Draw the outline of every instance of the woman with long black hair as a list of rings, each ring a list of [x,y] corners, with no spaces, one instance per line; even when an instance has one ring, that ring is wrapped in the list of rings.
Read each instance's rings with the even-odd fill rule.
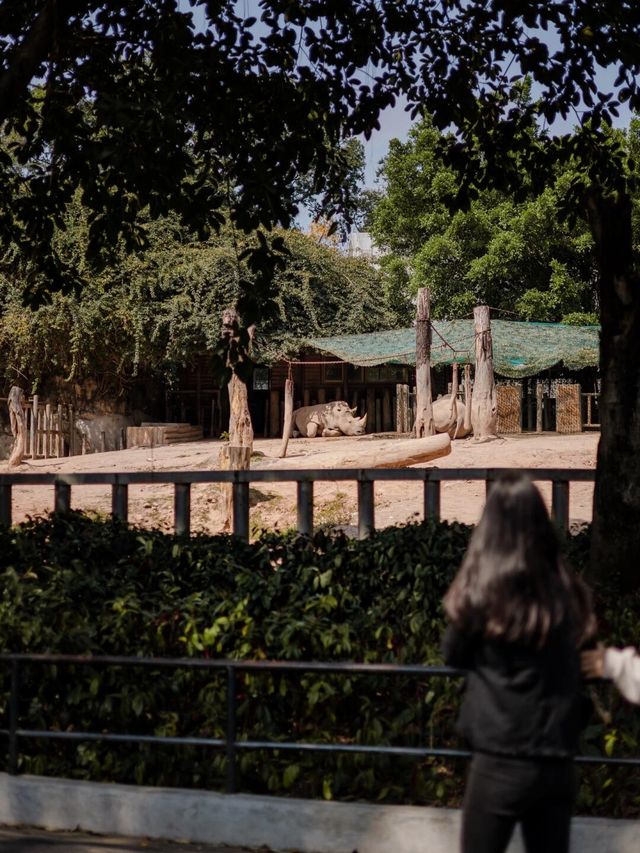
[[[445,663],[469,671],[458,726],[472,747],[473,756],[465,793],[461,848],[464,853],[501,853],[506,850],[515,825],[520,822],[527,853],[568,853],[570,824],[576,789],[573,759],[584,718],[579,650],[596,630],[588,589],[565,567],[559,553],[556,532],[537,488],[525,477],[513,473],[499,478],[491,488],[482,518],[474,532],[461,567],[444,598],[444,607],[450,623],[443,639]]]

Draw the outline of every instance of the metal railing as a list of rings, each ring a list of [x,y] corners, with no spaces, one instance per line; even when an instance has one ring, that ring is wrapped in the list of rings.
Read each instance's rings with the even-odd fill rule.
[[[415,747],[336,742],[327,743],[238,739],[237,730],[237,672],[322,673],[387,677],[408,676],[419,678],[463,677],[463,671],[443,666],[436,666],[339,662],[332,663],[291,661],[221,660],[182,658],[154,658],[115,656],[82,656],[55,654],[0,654],[0,662],[11,666],[10,691],[7,728],[0,729],[0,734],[8,738],[8,772],[15,776],[18,772],[19,742],[20,738],[84,742],[89,741],[206,747],[224,750],[226,757],[226,789],[230,794],[238,791],[237,752],[246,750],[340,753],[363,753],[420,759],[425,758],[468,759],[472,754],[467,750],[439,747]],[[40,664],[157,668],[179,668],[226,671],[226,729],[224,738],[144,735],[127,733],[72,731],[21,728],[19,724],[20,686],[20,666],[25,663]],[[580,755],[575,761],[585,764],[640,767],[640,758]]]
[[[246,541],[249,537],[250,523],[249,487],[252,482],[292,482],[297,484],[297,529],[303,536],[313,533],[313,491],[315,482],[356,482],[358,494],[358,536],[363,539],[375,530],[374,486],[376,482],[401,481],[424,483],[424,518],[440,519],[441,499],[441,483],[445,481],[485,481],[487,492],[495,479],[508,468],[420,468],[390,469],[375,468],[371,469],[296,470],[170,471],[111,473],[75,473],[63,474],[41,473],[12,474],[0,473],[0,523],[12,524],[12,491],[15,486],[53,485],[54,489],[53,510],[66,512],[71,507],[71,487],[89,485],[110,485],[112,492],[112,515],[126,521],[128,514],[128,489],[130,485],[174,484],[174,529],[178,535],[189,535],[190,525],[191,485],[207,483],[231,484],[233,495],[233,533]],[[595,469],[540,468],[536,469],[517,469],[536,481],[552,481],[552,515],[560,528],[567,530],[569,525],[570,482],[594,482]]]

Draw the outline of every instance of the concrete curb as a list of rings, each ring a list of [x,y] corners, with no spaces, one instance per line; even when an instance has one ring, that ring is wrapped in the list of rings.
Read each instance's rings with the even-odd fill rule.
[[[10,826],[25,825],[51,830],[82,830],[91,833],[255,847],[266,845],[274,850],[292,850],[308,853],[448,853],[457,850],[460,814],[457,810],[410,806],[379,806],[360,803],[340,803],[248,795],[227,795],[198,790],[173,789],[75,781],[34,776],[11,776],[0,772],[0,823]],[[573,826],[572,851],[582,853],[636,853],[640,836],[640,821],[591,818],[576,818]],[[510,853],[522,853],[521,839],[515,838],[509,849]]]

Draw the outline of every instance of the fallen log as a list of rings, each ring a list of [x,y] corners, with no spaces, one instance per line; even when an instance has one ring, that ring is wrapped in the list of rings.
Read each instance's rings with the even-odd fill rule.
[[[419,438],[394,440],[384,442],[389,446],[377,447],[372,451],[368,449],[360,453],[353,453],[341,460],[336,460],[335,467],[380,468],[406,467],[427,462],[451,454],[451,439],[448,433]]]
[[[371,441],[362,441],[362,448],[352,449],[347,455],[339,456],[332,447],[330,468],[401,468],[423,463],[448,455],[451,451],[451,439],[447,432],[418,439],[413,438],[376,441],[374,448]],[[323,467],[323,452],[314,453],[303,456],[289,456],[284,460],[270,460],[265,467],[306,469]],[[333,439],[321,439],[328,442]]]

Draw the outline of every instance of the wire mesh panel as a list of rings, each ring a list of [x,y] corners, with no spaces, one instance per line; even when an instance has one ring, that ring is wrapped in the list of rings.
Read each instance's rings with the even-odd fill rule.
[[[557,386],[556,399],[556,428],[558,433],[576,433],[582,431],[581,390],[580,384],[563,384]]]
[[[497,429],[499,434],[522,433],[522,417],[521,413],[522,403],[522,387],[519,385],[500,385],[496,387],[497,405]]]

